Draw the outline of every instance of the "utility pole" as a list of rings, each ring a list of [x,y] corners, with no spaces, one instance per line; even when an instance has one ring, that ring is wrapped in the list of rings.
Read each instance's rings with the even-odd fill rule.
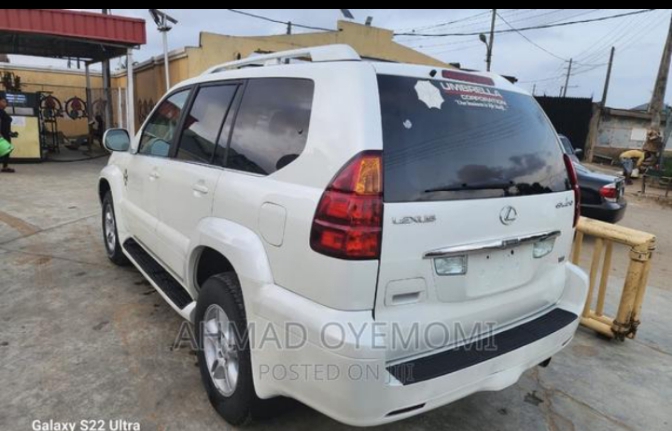
[[[176,19],[157,9],[148,9],[157,26],[158,31],[162,33],[163,49],[164,63],[165,77],[166,93],[170,88],[170,81],[169,62],[168,47],[167,34],[172,28],[171,24],[175,25],[179,22]]]
[[[494,41],[494,35],[496,20],[497,9],[493,9],[492,12],[491,28],[490,31],[489,42],[487,45],[487,56],[486,60],[488,73],[491,69],[492,54]]]
[[[113,127],[112,126],[111,93],[111,77],[110,62],[108,58],[102,62],[102,69],[104,100],[105,100],[103,117],[105,122],[105,129]],[[106,15],[110,14],[110,9],[102,9],[102,13]],[[90,122],[93,118],[88,118]]]
[[[534,84],[533,87],[532,91],[532,95],[535,96],[536,94],[536,84]]]
[[[572,66],[573,60],[574,59],[570,58],[568,67],[567,72],[564,88],[562,92],[562,97],[566,97],[569,84],[569,80],[571,73]]]
[[[671,15],[670,25],[667,36],[666,41],[661,60],[658,73],[648,111],[651,115],[651,123],[649,131],[654,131],[660,134],[661,130],[661,118],[664,107],[664,101],[672,56],[672,17]],[[664,149],[667,142],[663,141],[661,146],[655,150],[660,151],[659,160],[662,166]],[[653,148],[647,140],[644,147],[652,150]],[[660,136],[663,140],[666,137]],[[667,121],[670,122],[669,115]]]
[[[615,52],[615,47],[611,47],[610,56],[608,66],[606,78],[601,102],[601,106],[603,109],[606,105],[607,96],[610,82],[613,63]]]
[[[661,115],[664,105],[664,100],[669,72],[672,53],[672,18],[671,16],[670,26],[662,56],[660,65],[650,105],[649,106],[649,111],[652,115],[652,127],[660,128]]]
[[[667,143],[672,139],[672,108],[668,108],[667,111],[666,122],[667,122],[665,131],[663,134],[663,138],[661,150],[659,160],[659,166],[662,168],[664,160],[664,154],[666,147]]]
[[[594,154],[594,149],[598,138],[599,128],[606,103],[615,53],[615,49],[613,46],[610,51],[610,55],[603,93],[600,103],[593,103],[592,108],[592,116],[589,125],[589,131],[584,148],[585,160],[589,162],[592,162]]]
[[[290,20],[287,24],[287,28],[286,33],[287,35],[291,35],[292,33],[292,23]]]

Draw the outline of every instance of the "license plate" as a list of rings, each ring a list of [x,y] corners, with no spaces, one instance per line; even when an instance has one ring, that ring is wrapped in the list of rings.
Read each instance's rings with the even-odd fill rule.
[[[532,278],[532,245],[524,245],[518,247],[490,252],[469,255],[469,271],[473,271],[474,281],[470,283],[469,296],[479,296],[506,290],[522,285]]]

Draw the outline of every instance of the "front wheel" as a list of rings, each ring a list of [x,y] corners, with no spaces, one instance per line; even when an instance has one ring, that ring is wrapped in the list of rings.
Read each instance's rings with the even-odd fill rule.
[[[102,209],[102,224],[105,247],[106,249],[108,258],[115,264],[119,266],[125,266],[130,263],[128,259],[123,253],[120,246],[112,195],[108,190],[103,200]]]

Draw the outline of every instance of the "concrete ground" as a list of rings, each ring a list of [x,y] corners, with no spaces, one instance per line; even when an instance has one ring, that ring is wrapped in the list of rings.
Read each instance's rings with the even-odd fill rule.
[[[75,163],[18,165],[16,175],[0,174],[0,385],[0,430],[30,430],[32,421],[79,421],[83,419],[118,419],[140,422],[142,431],[229,429],[210,406],[202,387],[195,357],[189,349],[170,349],[182,321],[133,268],[120,269],[107,262],[102,244],[95,180],[104,160]],[[647,430],[672,430],[672,360],[670,256],[672,252],[671,209],[633,200],[622,224],[658,233],[660,254],[656,257],[638,338],[621,343],[606,341],[581,328],[572,344],[554,358],[549,368],[528,370],[516,385],[500,392],[480,393],[420,416],[384,427],[388,429],[432,430],[436,429],[473,430]],[[306,407],[297,406],[278,418],[256,424],[253,429],[342,429],[346,427]],[[608,300],[611,313],[618,298],[620,269],[616,269]]]

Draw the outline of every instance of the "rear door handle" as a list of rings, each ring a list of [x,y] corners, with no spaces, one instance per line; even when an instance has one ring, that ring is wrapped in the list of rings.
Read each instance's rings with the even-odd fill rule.
[[[156,170],[154,170],[150,172],[149,176],[150,180],[155,180],[160,178],[160,175],[158,171]]]
[[[193,185],[192,188],[195,192],[202,194],[204,194],[204,195],[209,193],[209,188],[204,184],[199,182]]]

